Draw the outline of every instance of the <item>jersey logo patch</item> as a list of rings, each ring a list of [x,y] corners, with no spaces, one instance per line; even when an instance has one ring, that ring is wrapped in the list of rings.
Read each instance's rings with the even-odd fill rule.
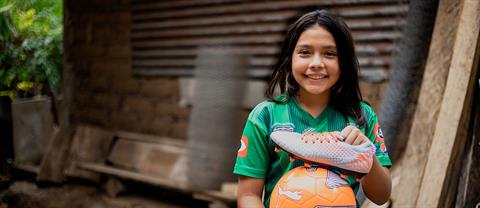
[[[375,123],[374,129],[374,133],[376,137],[375,142],[384,142],[384,138],[383,133],[378,123],[376,125]]]
[[[274,123],[272,126],[272,132],[278,131],[282,131],[293,132],[295,128],[295,125],[292,123]]]
[[[244,136],[243,137],[242,135],[240,143],[241,141],[240,147],[237,154],[238,157],[246,157],[248,150],[248,137]]]
[[[388,152],[387,151],[387,150],[386,146],[383,142],[380,146],[381,151],[384,153]]]

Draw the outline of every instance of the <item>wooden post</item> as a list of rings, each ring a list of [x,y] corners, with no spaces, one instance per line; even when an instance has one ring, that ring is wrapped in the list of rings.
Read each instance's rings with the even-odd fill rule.
[[[73,68],[69,61],[70,57],[69,50],[64,50],[63,63],[63,100],[62,105],[59,106],[58,114],[58,127],[55,128],[50,139],[47,149],[43,157],[39,172],[37,176],[37,181],[44,181],[56,183],[61,183],[64,179],[64,170],[66,166],[66,162],[72,141],[73,128],[70,122],[70,109],[73,103],[73,85],[74,81],[72,69]],[[68,12],[70,8],[66,8],[69,3],[64,3],[64,28],[70,28],[71,20]],[[68,34],[70,30],[64,30],[64,40],[72,34]]]
[[[476,88],[476,93],[474,99],[474,105],[472,110],[474,110],[472,121],[469,130],[469,137],[467,141],[466,150],[462,158],[461,176],[459,178],[459,183],[455,203],[455,207],[459,208],[462,207],[475,207],[479,203],[478,198],[478,193],[480,193],[480,186],[477,184],[480,184],[480,105],[478,105],[480,102],[480,84],[479,82]],[[477,70],[477,78],[480,78],[480,74]]]
[[[394,183],[391,197],[394,207],[414,207],[419,191],[428,152],[432,140],[445,86],[451,62],[453,52],[452,50],[457,32],[457,25],[459,18],[460,2],[456,0],[441,0],[439,5],[427,61],[418,100],[418,102],[409,134],[409,139],[404,153],[397,163],[393,165],[392,174]],[[395,181],[402,181],[396,185]]]
[[[457,177],[452,167],[454,162],[461,153],[466,137],[466,125],[469,121],[474,80],[477,68],[479,56],[479,52],[480,6],[480,1],[476,0],[464,0],[463,2],[457,34],[453,50],[452,63],[450,69],[446,87],[437,121],[432,144],[429,155],[416,206],[419,207],[437,207],[441,206],[449,207],[451,202],[446,201],[448,195],[449,189],[457,187],[451,187],[450,179]]]

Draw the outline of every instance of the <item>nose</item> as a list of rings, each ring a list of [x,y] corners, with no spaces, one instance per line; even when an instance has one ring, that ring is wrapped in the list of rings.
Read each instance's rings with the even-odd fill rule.
[[[309,68],[314,69],[320,69],[325,67],[325,65],[323,61],[323,60],[319,54],[315,54],[309,65]]]

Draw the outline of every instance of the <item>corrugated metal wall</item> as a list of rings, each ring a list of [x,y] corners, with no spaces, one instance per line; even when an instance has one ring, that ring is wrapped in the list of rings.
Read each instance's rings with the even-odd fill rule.
[[[392,59],[393,45],[401,36],[401,28],[405,23],[404,19],[408,8],[408,0],[341,0],[261,1],[239,0],[191,0],[178,1],[174,0],[148,1],[132,0],[132,37],[133,69],[135,74],[148,76],[167,75],[192,75],[198,47],[214,45],[233,45],[237,51],[249,54],[249,74],[253,77],[264,77],[270,74],[270,70],[283,38],[287,25],[305,8],[314,6],[320,8],[327,8],[343,17],[352,30],[361,67],[361,78],[378,82],[386,78]]]

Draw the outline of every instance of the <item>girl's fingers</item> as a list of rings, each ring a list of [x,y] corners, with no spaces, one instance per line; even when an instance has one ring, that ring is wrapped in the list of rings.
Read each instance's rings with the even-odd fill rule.
[[[340,133],[343,138],[347,138],[348,134],[349,135],[353,128],[354,128],[356,127],[350,125],[346,127],[340,132]]]
[[[357,127],[351,125],[346,127],[340,132],[341,136],[345,139],[343,141],[346,143],[354,145],[359,145],[365,142],[368,139],[363,134]]]
[[[360,133],[353,143],[353,145],[359,145],[365,142],[366,137],[361,134]]]
[[[345,140],[345,142],[349,144],[353,144],[359,135],[360,131],[359,130],[355,128],[354,130],[353,128],[347,136]]]
[[[335,131],[333,132],[334,136],[336,136],[338,140],[343,141],[345,141],[345,136],[344,138],[340,131]]]

